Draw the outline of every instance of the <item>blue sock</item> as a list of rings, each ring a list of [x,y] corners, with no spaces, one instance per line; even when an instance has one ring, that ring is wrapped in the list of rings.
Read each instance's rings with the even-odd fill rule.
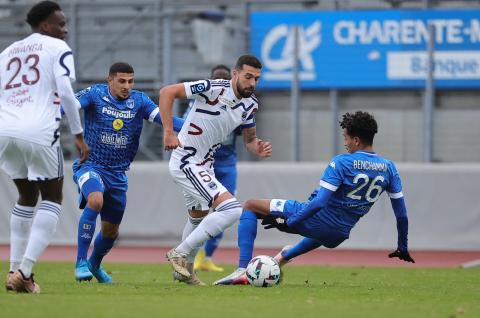
[[[102,262],[104,256],[110,251],[114,244],[115,240],[115,239],[104,237],[100,231],[97,236],[94,243],[94,250],[93,248],[92,254],[89,259],[89,261],[93,269],[95,269],[99,267],[101,262]]]
[[[286,251],[282,253],[282,255],[285,259],[289,260],[295,257],[306,253],[312,250],[317,248],[322,245],[320,242],[314,239],[308,238],[304,238],[294,246]]]
[[[212,257],[212,256],[214,252],[217,248],[223,236],[223,231],[216,236],[212,238],[207,241],[204,248],[205,250],[206,257]]]
[[[238,268],[246,268],[253,255],[254,243],[257,233],[257,218],[256,214],[250,211],[244,210],[240,218],[240,221],[238,227],[238,246],[240,250]]]
[[[80,218],[78,227],[77,242],[77,264],[81,260],[86,260],[87,258],[88,250],[94,235],[96,223],[96,219],[98,215],[98,212],[88,207],[86,207],[83,212]]]

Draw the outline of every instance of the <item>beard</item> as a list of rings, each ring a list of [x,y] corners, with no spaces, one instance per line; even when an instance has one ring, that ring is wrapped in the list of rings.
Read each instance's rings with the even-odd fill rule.
[[[241,87],[239,82],[237,82],[237,90],[241,97],[244,98],[248,98],[253,94],[254,90],[254,88],[247,90],[245,88]]]

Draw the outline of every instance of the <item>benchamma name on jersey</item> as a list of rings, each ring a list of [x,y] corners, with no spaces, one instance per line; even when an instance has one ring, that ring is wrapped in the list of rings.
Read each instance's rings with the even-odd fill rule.
[[[354,169],[363,170],[373,170],[386,172],[388,169],[388,167],[386,163],[377,162],[373,162],[364,160],[354,160],[353,163],[353,167]]]

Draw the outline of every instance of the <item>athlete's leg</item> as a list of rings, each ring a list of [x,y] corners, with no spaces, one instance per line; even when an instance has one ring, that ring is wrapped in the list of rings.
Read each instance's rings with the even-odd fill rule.
[[[239,257],[238,268],[232,273],[214,282],[214,285],[236,285],[238,284],[243,285],[248,284],[245,274],[245,270],[249,262],[253,258],[254,243],[257,233],[257,219],[270,213],[270,200],[264,199],[256,199],[252,200],[248,200],[244,205],[245,209],[241,215],[238,227],[238,235],[237,239],[239,250]]]
[[[83,174],[88,177],[85,181],[80,183],[80,194],[83,198],[87,198],[87,204],[79,220],[77,236],[77,265],[84,262],[87,258],[89,248],[95,232],[96,224],[96,220],[98,215],[102,209],[104,204],[104,200],[103,195],[105,190],[104,185],[100,177],[96,172],[88,171]]]
[[[89,268],[100,283],[111,283],[112,279],[103,269],[100,265],[105,255],[107,255],[113,246],[119,234],[119,226],[123,217],[126,205],[126,180],[124,185],[122,185],[118,188],[113,187],[104,193],[104,205],[100,213],[102,221],[102,225],[101,230],[95,239],[93,251],[88,261]]]
[[[322,242],[315,239],[305,237],[302,240],[292,247],[287,249],[283,250],[275,257],[280,266],[282,266],[288,262],[295,257],[304,254],[321,246],[322,246]]]
[[[230,166],[222,166],[220,167],[216,166],[214,170],[215,171],[215,175],[218,181],[224,185],[225,187],[231,194],[236,195],[236,190],[237,170],[235,164]],[[215,251],[218,247],[221,240],[223,236],[223,231],[221,233],[210,239],[206,243],[204,248],[205,250],[205,255],[207,260],[212,257]]]
[[[42,200],[33,221],[30,235],[24,256],[21,264],[19,268],[26,278],[30,277],[33,266],[50,242],[54,234],[55,233],[61,210],[63,177],[46,181],[37,181],[36,183],[42,197]]]
[[[37,185],[27,179],[13,179],[14,182],[17,188],[19,196],[18,200],[13,209],[10,221],[10,273],[18,270],[25,253],[31,229],[35,207],[37,203],[39,192]]]
[[[257,233],[257,218],[270,214],[270,199],[252,199],[246,201],[244,205],[245,210],[243,211],[238,228],[238,246],[240,250],[238,268],[246,268],[247,264],[253,258],[254,243]]]

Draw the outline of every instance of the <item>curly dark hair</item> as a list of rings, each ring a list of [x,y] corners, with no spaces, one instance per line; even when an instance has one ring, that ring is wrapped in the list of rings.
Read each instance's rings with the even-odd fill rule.
[[[26,22],[33,28],[38,27],[40,23],[46,20],[52,14],[56,11],[61,11],[61,8],[58,3],[51,1],[41,1],[32,7],[27,14]]]
[[[345,113],[342,117],[342,121],[339,122],[342,129],[345,129],[349,136],[353,137],[357,137],[364,143],[368,145],[372,145],[373,143],[374,135],[378,132],[378,128],[377,123],[373,115],[372,115],[367,112],[359,111],[353,113]]]

